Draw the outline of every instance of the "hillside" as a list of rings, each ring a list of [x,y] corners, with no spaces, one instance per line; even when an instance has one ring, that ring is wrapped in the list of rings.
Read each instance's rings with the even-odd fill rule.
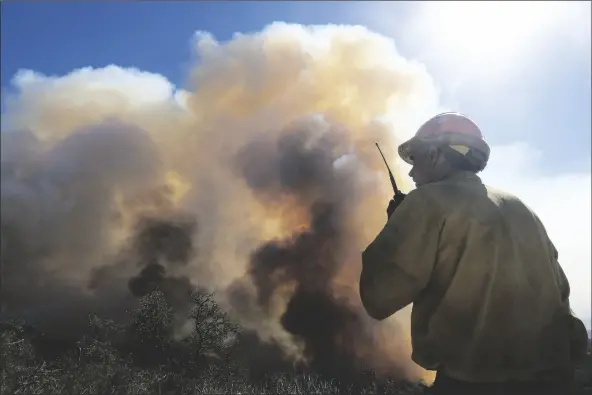
[[[255,354],[248,347],[255,340],[228,320],[227,316],[210,303],[210,315],[203,319],[196,319],[192,332],[181,339],[172,337],[172,317],[170,308],[160,292],[155,292],[143,298],[140,308],[130,312],[130,321],[124,326],[94,316],[90,317],[86,331],[78,338],[50,338],[23,322],[3,322],[0,326],[0,362],[2,370],[1,394],[24,393],[33,395],[82,394],[95,395],[120,394],[300,394],[316,393],[331,394],[370,394],[387,393],[409,395],[425,393],[425,387],[419,384],[408,383],[370,371],[357,372],[312,370],[304,367],[295,369],[292,364],[276,365],[269,364],[275,357],[271,348],[266,349],[259,344]],[[577,371],[578,394],[590,394],[592,390],[592,355]],[[212,301],[207,294],[197,294],[192,298],[196,304],[207,304]]]

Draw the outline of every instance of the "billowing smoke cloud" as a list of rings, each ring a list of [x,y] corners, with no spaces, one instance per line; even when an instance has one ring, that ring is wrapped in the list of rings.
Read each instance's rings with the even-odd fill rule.
[[[437,98],[431,79],[421,66],[401,58],[390,40],[359,27],[273,24],[257,34],[238,35],[224,44],[203,33],[196,35],[196,62],[186,90],[175,90],[162,76],[111,66],[101,69],[80,69],[65,77],[47,77],[26,71],[14,77],[18,93],[8,99],[2,134],[2,226],[3,300],[8,311],[18,312],[43,310],[47,320],[64,325],[62,318],[99,310],[115,315],[157,286],[179,303],[197,285],[217,292],[220,303],[262,342],[277,347],[286,358],[319,370],[368,368],[416,379],[424,373],[411,362],[405,312],[379,325],[367,317],[360,305],[357,282],[361,268],[360,253],[383,225],[390,186],[374,141],[392,156],[396,142],[436,108]]]
[[[1,221],[3,280],[2,294],[5,307],[8,311],[36,309],[55,311],[65,318],[88,302],[100,310],[103,297],[114,303],[125,294],[108,290],[99,298],[92,298],[85,285],[93,268],[98,268],[108,259],[106,255],[116,241],[115,194],[122,197],[130,196],[147,185],[161,171],[157,149],[146,133],[136,127],[109,119],[99,124],[85,126],[63,139],[50,144],[42,140],[31,130],[2,132],[2,150]],[[76,318],[64,320],[74,325]]]

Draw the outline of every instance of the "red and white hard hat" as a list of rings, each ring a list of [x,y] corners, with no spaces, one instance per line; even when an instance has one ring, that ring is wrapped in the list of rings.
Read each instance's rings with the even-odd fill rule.
[[[490,149],[477,125],[465,115],[455,112],[446,112],[433,117],[426,122],[419,128],[414,137],[400,145],[398,148],[398,152],[401,158],[409,164],[413,164],[412,157],[412,150],[415,145],[429,143],[448,146],[463,155],[474,154],[478,155],[480,159],[486,163],[489,158]]]

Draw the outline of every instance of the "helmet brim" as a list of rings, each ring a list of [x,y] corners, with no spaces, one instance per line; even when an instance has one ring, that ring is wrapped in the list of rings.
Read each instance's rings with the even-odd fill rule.
[[[398,149],[398,153],[401,159],[407,163],[413,166],[413,162],[411,152],[411,148],[416,139],[414,138],[413,138],[399,145]]]

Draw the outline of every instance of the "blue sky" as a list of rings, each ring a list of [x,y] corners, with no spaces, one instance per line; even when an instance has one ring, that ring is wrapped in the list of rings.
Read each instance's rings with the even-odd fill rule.
[[[566,263],[568,276],[576,282],[575,291],[580,302],[579,311],[589,316],[590,274],[590,230],[589,211],[591,122],[590,53],[590,2],[541,5],[527,5],[517,2],[515,8],[498,9],[473,9],[457,4],[391,2],[365,3],[341,2],[145,2],[2,2],[2,32],[1,84],[3,91],[11,90],[11,80],[19,69],[30,69],[43,74],[61,76],[84,66],[102,67],[113,64],[161,74],[177,86],[183,86],[192,61],[191,44],[195,31],[207,31],[220,41],[230,40],[235,32],[256,32],[275,21],[303,24],[360,24],[394,39],[401,55],[422,61],[440,89],[443,104],[472,116],[479,124],[493,147],[492,162],[499,164],[491,172],[489,178],[516,193],[529,198],[535,208],[540,207],[551,228],[550,233],[561,238],[567,225],[584,245],[573,246],[573,240],[567,239],[559,243],[574,262]],[[569,208],[565,208],[560,194],[574,194],[583,198]],[[510,163],[518,164],[515,169],[503,163],[502,156],[511,154]],[[564,219],[570,215],[579,218],[580,222]],[[551,189],[558,184],[568,190]],[[506,176],[516,173],[522,174],[513,178]]]
[[[247,32],[258,31],[267,24],[276,20],[307,24],[330,23],[336,3],[314,5],[305,3],[277,2],[256,3],[244,2],[146,2],[69,2],[17,3],[2,4],[2,86],[7,86],[14,73],[20,68],[31,68],[49,74],[65,74],[73,69],[87,65],[100,66],[112,63],[122,66],[132,66],[166,75],[174,84],[183,84],[187,65],[191,58],[190,43],[196,30],[208,31],[221,41],[230,39],[235,32]]]
[[[19,68],[28,68],[47,74],[63,75],[74,69],[89,65],[97,67],[115,64],[125,67],[130,66],[164,75],[176,85],[182,85],[191,61],[190,41],[196,30],[208,31],[221,41],[229,40],[235,32],[253,32],[276,20],[304,24],[361,24],[393,37],[403,55],[425,61],[442,89],[445,101],[481,120],[493,142],[506,143],[518,134],[544,151],[548,159],[543,166],[547,172],[589,168],[591,136],[590,51],[585,42],[575,49],[562,34],[532,42],[529,47],[543,46],[531,54],[523,66],[518,63],[511,83],[504,83],[504,77],[486,75],[484,79],[496,79],[495,84],[482,86],[473,82],[472,91],[458,93],[458,76],[439,73],[443,68],[438,59],[432,59],[406,30],[406,19],[412,18],[415,5],[404,2],[397,3],[381,2],[369,5],[340,2],[316,3],[308,2],[56,2],[38,2],[10,3],[2,4],[2,87],[6,88],[14,74]],[[516,110],[515,100],[531,111]],[[569,22],[558,29],[570,29]]]

